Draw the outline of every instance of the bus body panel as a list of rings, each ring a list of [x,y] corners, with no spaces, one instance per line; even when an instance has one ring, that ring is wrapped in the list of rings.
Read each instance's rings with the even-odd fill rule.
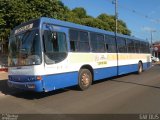
[[[83,65],[88,65],[92,66],[94,73],[94,81],[98,80],[124,74],[135,72],[138,70],[138,62],[141,60],[139,59],[134,58],[136,59],[129,62],[132,63],[137,63],[137,64],[130,64],[128,65],[127,61],[120,61],[121,65],[118,66],[118,75],[117,72],[117,66],[113,66],[113,64],[111,66],[111,63],[117,64],[115,60],[114,62],[114,57],[115,55],[110,54],[110,55],[106,61],[96,61],[96,59],[97,55],[101,54],[102,56],[105,55],[107,56],[107,53],[104,54],[100,53],[80,53],[82,54],[76,53],[69,53],[68,56],[65,60],[60,63],[52,65],[45,65],[45,67],[40,70],[40,67],[34,68],[35,73],[38,73],[38,71],[42,71],[45,73],[41,74],[34,74],[31,72],[26,71],[26,72],[22,74],[26,74],[27,75],[20,75],[19,76],[20,72],[15,75],[12,74],[15,72],[11,72],[12,70],[10,69],[10,73],[9,78],[10,79],[9,84],[14,84],[13,88],[14,87],[22,89],[29,90],[38,91],[36,92],[45,91],[50,91],[55,90],[61,88],[72,86],[78,84],[78,72]],[[144,70],[150,67],[150,62],[148,62],[144,60],[143,67]],[[35,77],[39,75],[43,76],[42,77],[42,81],[37,83],[35,82],[37,82]],[[27,88],[27,84],[35,84],[36,88],[35,89],[31,88]],[[83,58],[83,60],[79,59],[76,61],[77,58],[74,56],[76,56],[79,55],[79,58]],[[87,56],[89,56],[88,58],[92,58],[88,60],[87,58]],[[89,61],[85,62],[85,57],[87,61],[87,60]],[[33,74],[27,74],[28,73],[32,73]],[[104,63],[106,64],[101,64]]]
[[[102,68],[94,69],[94,79],[95,81],[100,80],[105,78],[109,78],[115,76],[117,76],[117,66],[113,66],[115,67],[110,67]]]
[[[44,83],[43,85],[45,92],[54,90],[67,87],[77,85],[78,83],[78,72],[70,72],[66,73],[62,73],[58,74],[47,75],[43,76],[43,83]]]
[[[131,53],[118,53],[118,75],[127,74],[127,73],[136,72],[138,69],[138,63],[141,61],[143,65],[143,70],[144,70],[150,67],[150,60],[151,62],[150,58],[150,54],[137,54],[133,53],[135,54]]]
[[[116,55],[111,53],[68,53],[68,57],[63,61],[57,64],[47,65],[45,63],[45,68],[41,65],[37,66],[22,66],[21,69],[14,68],[10,68],[9,71],[9,85],[20,89],[36,91],[38,92],[45,91],[50,91],[55,90],[61,88],[72,86],[78,84],[78,72],[83,65],[88,65],[92,66],[94,73],[94,81],[98,80],[128,73],[135,72],[138,70],[138,63],[139,61],[143,61],[143,68],[144,70],[150,67],[150,62],[147,62],[144,56],[146,56],[145,54],[140,56],[140,57],[145,59],[137,59],[138,54],[137,56],[136,54],[132,55],[130,54],[119,54],[121,60],[119,60],[119,64],[122,64],[117,67],[116,64]],[[39,75],[43,76],[42,77],[42,81],[40,82],[36,80],[36,76],[38,76]],[[99,57],[96,56],[106,56],[107,59],[100,60]],[[31,85],[35,84],[35,89],[27,87],[28,83],[28,86]],[[122,58],[124,57],[124,55],[126,56],[126,58]],[[117,71],[118,69],[118,73],[117,75]],[[24,75],[19,75],[22,74]]]

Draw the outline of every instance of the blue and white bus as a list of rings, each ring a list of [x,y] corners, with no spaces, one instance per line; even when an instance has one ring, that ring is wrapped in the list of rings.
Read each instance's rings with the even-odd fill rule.
[[[44,17],[24,23],[14,28],[11,33],[9,41],[8,74],[9,74],[8,85],[11,87],[39,92],[45,91],[45,92],[67,87],[71,86],[78,85],[81,90],[85,90],[91,85],[93,81],[101,80],[102,79],[120,75],[135,72],[141,73],[144,70],[148,69],[151,64],[151,57],[149,47],[149,43],[143,40],[138,39],[134,37],[118,34],[116,38],[114,33],[99,29],[76,24],[53,19]]]

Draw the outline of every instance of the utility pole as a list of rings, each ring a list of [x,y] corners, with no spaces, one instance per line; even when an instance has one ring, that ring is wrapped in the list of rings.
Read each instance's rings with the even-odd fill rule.
[[[151,32],[151,47],[153,44],[153,32],[157,32],[154,30],[149,31]]]
[[[117,38],[117,33],[118,19],[118,0],[114,0],[113,2],[115,5],[115,36],[116,48],[116,52],[118,53],[118,49]],[[118,62],[119,58],[118,54],[117,55],[117,67],[119,63]],[[119,70],[118,68],[117,71],[117,75],[119,71]]]
[[[117,10],[118,6],[118,1],[117,0],[113,1],[115,2],[115,36],[117,36],[117,28],[118,22],[117,24],[118,18],[118,8]]]
[[[154,57],[155,55],[155,53],[153,45],[153,32],[157,32],[154,30],[149,31],[151,32],[151,52]]]
[[[115,37],[117,35],[117,31],[118,21],[118,0],[113,0],[112,3],[113,4],[115,5]]]

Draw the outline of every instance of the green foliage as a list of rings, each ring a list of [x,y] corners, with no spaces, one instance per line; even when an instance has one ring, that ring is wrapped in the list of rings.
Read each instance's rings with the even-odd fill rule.
[[[58,19],[63,19],[63,15],[65,12],[66,7],[64,7],[63,3],[58,0],[0,0],[0,36],[6,39],[7,39],[8,36],[11,29],[12,29],[16,26],[31,19],[35,19],[41,17],[41,16],[50,17]]]
[[[75,14],[75,16],[80,19],[82,18],[86,18],[87,14],[86,10],[85,9],[80,7],[81,8],[76,8],[71,11]]]
[[[109,28],[105,29],[106,30],[115,31],[115,16],[110,16],[106,14],[102,14],[97,17],[104,22],[108,23],[109,24]],[[131,31],[127,29],[127,27],[125,23],[121,20],[118,20],[118,27],[116,28],[118,28],[117,32],[122,34],[129,35],[131,34]]]
[[[101,20],[97,18],[83,18],[81,23],[84,25],[94,27],[101,29],[107,30],[109,30],[105,28],[109,28],[109,25]]]
[[[35,19],[43,16],[45,17],[49,17],[62,20],[68,21],[84,25],[93,27],[97,27],[97,28],[106,30],[110,31],[114,31],[115,29],[115,18],[116,17],[105,14],[102,14],[100,15],[96,18],[94,18],[88,15],[85,9],[80,7],[81,8],[76,8],[72,10],[71,10],[67,7],[59,0],[0,0],[0,38],[6,39],[7,40],[10,30],[14,28],[16,26],[31,19]],[[129,31],[126,25],[122,20],[118,20],[118,33],[129,35],[131,34],[131,33],[130,29]]]

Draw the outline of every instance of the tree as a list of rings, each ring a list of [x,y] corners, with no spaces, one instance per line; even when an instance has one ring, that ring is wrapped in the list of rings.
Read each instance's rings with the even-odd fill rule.
[[[42,16],[46,17],[50,17],[58,19],[64,19],[63,16],[64,12],[65,14],[66,6],[65,8],[62,2],[58,0],[1,0],[0,3],[0,35],[5,39],[7,39],[9,33],[11,29],[12,29],[16,26],[31,19],[35,19],[40,17]]]
[[[109,28],[106,28],[106,30],[113,31],[115,31],[115,16],[110,16],[106,14],[101,14],[96,18],[98,18],[104,22],[108,23],[109,24]],[[117,32],[123,34],[127,35],[131,35],[131,31],[127,28],[126,24],[121,20],[118,20]]]
[[[76,15],[76,17],[81,19],[82,18],[86,18],[87,16],[86,10],[84,8],[78,7],[80,8],[76,8],[71,11]]]
[[[118,28],[119,28],[118,31],[122,34],[127,35],[131,35],[131,31],[127,28],[127,26],[125,22],[121,20],[118,20],[118,25],[119,23]]]
[[[108,24],[99,19],[95,18],[84,18],[82,19],[81,20],[81,24],[88,26],[97,28],[106,30],[107,27],[108,29]]]

